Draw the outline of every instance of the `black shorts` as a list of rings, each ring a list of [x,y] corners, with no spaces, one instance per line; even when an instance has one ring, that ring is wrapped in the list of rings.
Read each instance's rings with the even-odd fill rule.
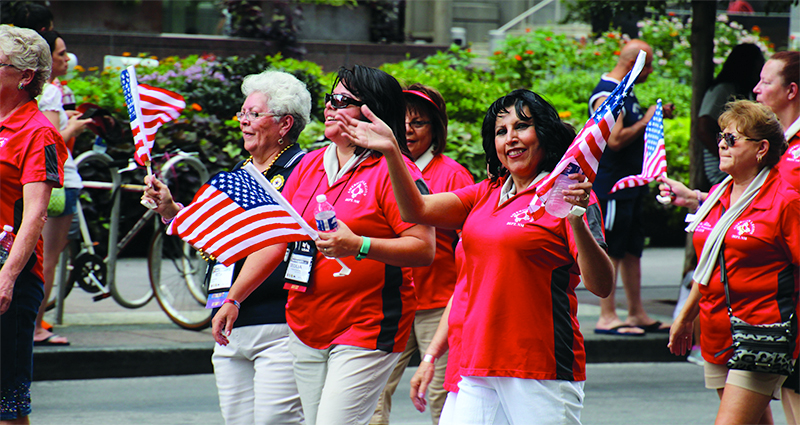
[[[608,255],[614,258],[622,259],[627,253],[641,258],[644,245],[643,218],[643,195],[633,199],[617,199],[599,200],[600,205],[603,213],[605,234],[608,247]]]

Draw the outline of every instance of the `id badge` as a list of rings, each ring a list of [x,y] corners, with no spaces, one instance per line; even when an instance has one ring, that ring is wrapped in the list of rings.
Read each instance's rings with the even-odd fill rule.
[[[232,286],[234,274],[235,264],[227,267],[220,263],[215,263],[211,269],[210,274],[210,278],[208,286],[208,301],[206,305],[207,309],[220,307],[227,296],[230,288]]]
[[[285,277],[286,282],[283,289],[294,290],[301,292],[307,292],[310,285],[311,270],[312,271],[317,250],[316,245],[313,241],[301,241],[294,243],[294,247],[291,251]]]

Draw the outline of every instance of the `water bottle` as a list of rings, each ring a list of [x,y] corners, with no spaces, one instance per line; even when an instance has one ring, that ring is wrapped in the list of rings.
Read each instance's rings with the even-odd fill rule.
[[[93,148],[92,148],[94,152],[103,153],[107,152],[107,145],[104,139],[99,136],[97,136],[94,143]]]
[[[316,220],[317,228],[320,232],[332,232],[338,230],[338,222],[333,205],[328,202],[326,195],[320,194],[315,198],[318,204],[314,215]]]
[[[545,206],[545,210],[551,215],[555,217],[562,218],[566,217],[573,205],[564,200],[563,190],[569,190],[569,185],[576,183],[576,181],[569,178],[569,175],[581,172],[579,165],[571,161],[567,166],[556,178]]]
[[[3,230],[0,234],[0,267],[1,269],[8,257],[14,240],[13,227],[9,225],[4,225]]]

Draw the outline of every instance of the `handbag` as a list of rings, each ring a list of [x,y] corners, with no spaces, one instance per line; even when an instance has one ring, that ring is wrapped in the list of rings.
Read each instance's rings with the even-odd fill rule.
[[[720,263],[721,280],[724,286],[728,313],[731,323],[732,345],[714,355],[717,357],[732,349],[734,353],[727,363],[727,368],[789,376],[793,366],[793,356],[795,338],[793,326],[794,312],[790,315],[789,320],[783,322],[763,325],[752,325],[733,315],[731,306],[728,282],[724,257],[724,243],[720,251],[719,265]]]

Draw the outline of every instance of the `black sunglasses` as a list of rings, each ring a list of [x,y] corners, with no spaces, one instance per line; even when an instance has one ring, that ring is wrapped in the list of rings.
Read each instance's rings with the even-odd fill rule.
[[[326,103],[330,102],[332,107],[336,109],[344,109],[351,105],[359,106],[359,107],[365,104],[364,102],[355,99],[345,94],[331,94],[327,93],[325,96],[325,101]]]
[[[737,140],[741,140],[758,141],[758,139],[749,138],[745,137],[738,137],[731,133],[724,133],[720,132],[717,136],[717,143],[724,139],[728,147],[734,147]]]

